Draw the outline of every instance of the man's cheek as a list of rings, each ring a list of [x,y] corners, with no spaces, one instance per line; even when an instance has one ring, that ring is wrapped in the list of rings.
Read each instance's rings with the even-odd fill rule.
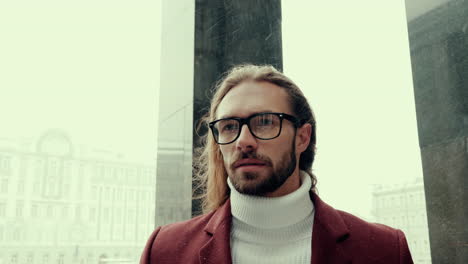
[[[231,169],[230,165],[228,164],[230,164],[229,159],[224,159],[224,164],[226,171],[230,171]]]

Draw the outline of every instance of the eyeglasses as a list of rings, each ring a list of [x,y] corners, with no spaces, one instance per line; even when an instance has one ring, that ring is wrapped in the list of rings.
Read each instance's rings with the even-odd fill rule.
[[[221,145],[229,144],[235,141],[240,135],[241,129],[245,123],[252,135],[257,138],[263,140],[269,140],[278,137],[281,133],[283,119],[288,119],[297,128],[300,124],[299,120],[293,116],[283,113],[258,113],[246,118],[223,118],[209,123],[209,127],[211,128],[213,136],[216,142]]]

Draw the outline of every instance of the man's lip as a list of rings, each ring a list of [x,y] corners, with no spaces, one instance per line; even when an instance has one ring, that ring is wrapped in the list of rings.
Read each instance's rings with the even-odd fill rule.
[[[234,163],[234,168],[237,168],[241,166],[250,165],[266,165],[266,163],[262,161],[255,159],[242,159]]]

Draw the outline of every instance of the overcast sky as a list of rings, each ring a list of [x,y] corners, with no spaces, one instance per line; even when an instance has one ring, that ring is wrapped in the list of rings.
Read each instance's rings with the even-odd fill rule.
[[[160,13],[159,1],[148,1],[144,0],[128,1],[95,0],[65,1],[46,0],[42,1],[0,1],[0,63],[0,116],[1,124],[0,137],[37,139],[46,129],[57,128],[63,130],[69,134],[73,143],[122,153],[130,160],[154,164],[156,148],[156,144],[159,78],[160,24]]]
[[[161,9],[158,1],[80,1],[74,4],[61,1],[46,0],[39,3],[32,1],[25,5],[16,1],[3,1],[0,5],[0,33],[3,39],[0,43],[0,117],[2,121],[0,137],[23,138],[36,138],[48,128],[60,128],[69,133],[73,142],[123,153],[130,159],[147,163],[154,162],[156,154],[159,92],[160,82]],[[318,176],[320,196],[336,207],[366,217],[370,217],[372,185],[377,184],[390,184],[407,182],[422,176],[411,74],[404,1],[378,1],[364,0],[348,2],[302,1],[283,1],[283,45],[284,70],[305,92],[317,116],[318,152],[314,170]],[[193,16],[178,16],[179,24],[167,25],[162,34],[174,34],[185,25],[193,25]],[[180,41],[172,46],[180,50],[194,48]],[[185,56],[174,60],[193,64],[193,57]],[[188,83],[192,83],[193,76],[186,76]],[[193,42],[189,34],[183,39]]]
[[[284,70],[304,91],[315,113],[317,121],[317,154],[314,170],[318,178],[319,193],[325,200],[334,206],[366,217],[370,216],[372,187],[376,184],[389,185],[410,182],[417,177],[423,177],[419,150],[406,21],[404,1],[380,1],[362,0],[349,2],[309,1],[303,1],[283,1],[283,48]]]

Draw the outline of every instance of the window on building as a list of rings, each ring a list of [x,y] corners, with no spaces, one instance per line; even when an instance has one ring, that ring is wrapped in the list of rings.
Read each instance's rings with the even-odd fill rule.
[[[57,264],[64,264],[65,255],[62,253],[60,254],[59,255],[57,260]]]
[[[16,206],[16,217],[21,218],[19,217],[23,217],[24,202],[22,201],[17,201]]]
[[[86,259],[86,263],[89,264],[94,263],[93,259],[93,255],[90,253],[89,252]]]
[[[8,183],[9,183],[8,179],[2,179],[1,182],[1,193],[5,194],[8,193]]]
[[[81,221],[81,207],[80,205],[76,205],[75,210],[75,219],[79,221],[80,219]]]
[[[11,157],[9,156],[3,155],[1,156],[0,157],[0,172],[2,172],[4,174],[9,174],[11,170]]]
[[[42,264],[49,264],[49,254],[44,254],[42,258]]]
[[[0,217],[5,217],[6,215],[6,203],[4,202],[0,202]]]
[[[32,204],[31,207],[31,214],[30,212],[31,217],[35,217],[34,218],[38,217],[38,205],[36,204]]]
[[[93,186],[91,190],[91,195],[93,200],[96,200],[97,198],[97,187],[95,186]]]
[[[36,180],[35,181],[33,185],[33,192],[35,195],[39,195],[40,194],[40,190],[41,184],[40,186],[40,181]]]
[[[18,254],[14,254],[12,255],[10,260],[11,264],[17,264],[18,262]]]
[[[13,241],[17,242],[21,240],[20,239],[21,232],[19,228],[15,228],[13,231]]]
[[[89,215],[89,221],[91,222],[95,222],[96,220],[96,208],[94,207],[92,207],[88,210],[90,210]]]
[[[120,208],[119,207],[116,211],[116,221],[118,224],[122,223],[122,209]]]
[[[127,182],[129,183],[133,182],[133,170],[131,168],[127,168],[126,170]]]
[[[128,215],[127,224],[133,223],[135,218],[135,211],[134,209],[130,209]]]
[[[47,205],[47,209],[46,214],[47,218],[49,218],[49,219],[54,217],[54,209],[52,205]]]
[[[109,222],[109,208],[104,208],[103,215],[104,220],[105,222]]]
[[[30,252],[27,257],[27,261],[26,263],[30,264],[34,263],[34,253]]]
[[[70,184],[68,183],[64,183],[63,185],[63,189],[62,189],[61,193],[64,197],[65,198],[69,198],[70,194]]]
[[[110,187],[106,187],[105,190],[105,197],[104,197],[106,201],[109,201],[110,197]]]
[[[68,218],[69,214],[68,216],[69,213],[68,210],[69,212],[69,207],[67,205],[63,205],[65,206],[62,206],[62,216],[64,219]]]
[[[17,194],[20,195],[24,194],[25,182],[23,181],[18,181]]]

